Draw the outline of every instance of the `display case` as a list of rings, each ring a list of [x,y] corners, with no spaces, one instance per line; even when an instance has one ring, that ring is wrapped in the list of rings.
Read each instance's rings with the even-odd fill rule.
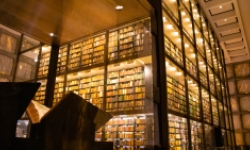
[[[54,91],[54,96],[53,105],[54,105],[60,101],[64,94],[64,86],[65,88],[64,84],[65,84],[64,80],[64,76],[58,76],[57,75],[56,80]]]
[[[191,126],[191,138],[192,148],[193,150],[197,150],[204,149],[204,143],[203,136],[202,123],[195,121],[191,120],[190,122]]]

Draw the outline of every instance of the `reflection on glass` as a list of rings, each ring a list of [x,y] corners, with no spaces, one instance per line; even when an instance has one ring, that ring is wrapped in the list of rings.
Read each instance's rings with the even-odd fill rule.
[[[16,75],[15,80],[16,82],[21,81],[26,81],[30,80],[35,79],[35,75],[38,61],[39,49],[35,49],[21,54],[19,58],[19,62],[18,62]]]
[[[210,92],[214,95],[215,95],[215,87],[214,74],[211,69],[212,68],[208,67],[209,81]]]
[[[7,56],[3,55],[0,54],[0,74],[6,75],[10,75],[12,71],[13,61],[13,59]]]
[[[211,50],[206,40],[205,41],[205,47],[206,55],[208,63],[209,66],[212,67],[212,57]]]
[[[27,49],[35,47],[40,45],[40,42],[36,40],[25,35],[24,36],[22,41],[21,50],[22,51],[27,50]]]
[[[181,113],[185,113],[187,112],[186,103],[185,89],[184,82],[183,72],[177,67],[169,60],[166,59],[166,63],[167,83],[167,92],[168,104],[168,108],[174,111],[180,112]]]
[[[219,115],[220,119],[220,125],[221,127],[225,127],[225,122],[224,118],[225,120],[225,115],[223,110],[223,106],[221,102],[217,103],[219,104],[219,113],[220,117]]]
[[[168,114],[169,132],[169,143],[170,145],[169,150],[184,150],[188,149],[188,136],[187,119],[185,118],[180,117],[170,114]]]
[[[191,13],[190,7],[191,9],[189,0],[182,0],[180,1],[184,4],[185,8],[185,10],[186,8],[188,12]]]
[[[60,46],[58,57],[57,70],[57,74],[59,74],[65,72],[66,68],[67,58],[68,53],[67,55],[68,47],[66,46],[62,46],[61,48]]]
[[[0,78],[0,82],[9,82],[9,79],[4,78]]]
[[[211,115],[212,117],[211,112],[211,108],[210,110],[211,106],[209,98],[209,94],[208,91],[202,88],[202,93],[201,91],[202,97],[203,113],[203,117],[205,122],[211,123]]]
[[[17,121],[16,130],[16,137],[21,138],[27,138],[28,134],[28,128],[29,120],[19,120]]]
[[[14,37],[10,35],[4,33],[0,33],[0,50],[6,51],[11,53],[15,53],[17,45],[17,39]]]
[[[192,10],[193,18],[195,22],[198,26],[199,29],[201,29],[200,20],[200,16],[199,11],[197,7],[195,2],[192,0],[191,2]]]
[[[201,22],[204,36],[208,42],[209,38],[209,35],[208,30],[207,23],[204,17],[202,17],[206,15],[203,14],[201,18]]]

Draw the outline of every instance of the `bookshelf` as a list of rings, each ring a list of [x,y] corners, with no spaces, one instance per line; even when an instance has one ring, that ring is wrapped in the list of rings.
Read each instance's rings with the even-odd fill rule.
[[[67,57],[68,47],[66,46],[62,46],[64,47],[60,47],[58,57],[57,70],[57,74],[64,73],[66,70]]]
[[[48,74],[49,65],[50,57],[50,50],[48,53],[47,51],[41,54],[41,55],[38,71],[38,78],[46,77]]]
[[[37,91],[33,99],[34,100],[37,102],[42,103],[40,104],[44,104],[45,96],[46,85],[47,81],[45,80],[39,80],[38,82],[42,83],[41,84],[41,85]]]
[[[54,105],[60,101],[64,94],[64,86],[65,88],[64,83],[64,76],[57,76],[56,78],[56,82],[54,90],[54,96],[53,105]]]

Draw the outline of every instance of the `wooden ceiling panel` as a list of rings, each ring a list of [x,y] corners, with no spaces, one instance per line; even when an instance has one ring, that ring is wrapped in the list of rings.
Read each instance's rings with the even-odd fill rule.
[[[146,16],[150,16],[150,12],[149,12],[151,8],[147,9],[148,5],[147,6],[143,4],[147,0],[106,0],[102,1],[98,0],[90,0],[92,1],[84,0],[39,0],[41,1],[33,0],[1,0],[0,11],[0,23],[9,27],[15,29],[47,44],[50,44],[52,39],[48,34],[52,32],[56,34],[60,39],[60,43],[65,43],[84,36],[90,34],[110,28],[114,27],[118,24]],[[115,10],[116,5],[121,5],[125,8],[121,11]]]

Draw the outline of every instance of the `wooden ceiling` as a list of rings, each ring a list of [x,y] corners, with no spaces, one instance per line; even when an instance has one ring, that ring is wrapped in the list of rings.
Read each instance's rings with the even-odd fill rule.
[[[66,43],[78,38],[100,31],[111,28],[128,21],[143,17],[150,16],[150,12],[152,9],[146,0],[1,0],[0,5],[0,23],[8,27],[30,36],[46,44],[51,44],[53,37],[49,37],[49,33],[55,33],[57,38],[59,39],[58,44]],[[122,5],[124,9],[120,11],[115,10],[116,5]]]

